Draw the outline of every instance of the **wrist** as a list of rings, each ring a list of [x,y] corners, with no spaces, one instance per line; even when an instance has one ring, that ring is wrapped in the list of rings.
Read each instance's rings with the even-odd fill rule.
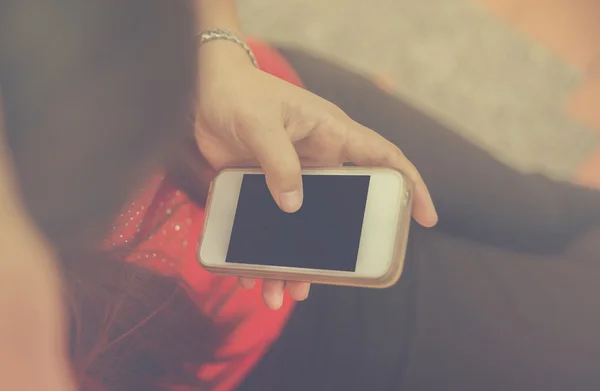
[[[236,0],[193,0],[197,32],[198,36],[207,31],[226,30],[244,42],[245,38],[237,13]],[[215,39],[208,42],[199,43],[198,52],[200,56],[199,60],[200,66],[205,68],[218,67],[227,67],[232,65],[241,66],[252,62],[243,46],[238,43],[225,39]]]
[[[198,35],[198,43],[199,47],[198,52],[200,56],[199,60],[200,64],[209,67],[213,64],[215,66],[220,67],[233,65],[237,66],[242,65],[251,65],[258,68],[258,64],[252,51],[244,40],[231,31],[220,29],[209,30],[204,31]]]

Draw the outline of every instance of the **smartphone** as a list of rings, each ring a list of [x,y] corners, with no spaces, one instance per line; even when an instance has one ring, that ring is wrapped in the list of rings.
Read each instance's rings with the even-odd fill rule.
[[[201,265],[209,271],[217,274],[341,285],[381,288],[393,285],[400,277],[404,261],[412,204],[412,185],[409,179],[399,171],[383,168],[342,167],[334,169],[307,169],[302,172],[304,199],[302,207],[294,214],[281,211],[268,190],[264,173],[257,169],[227,169],[220,172],[212,181],[208,197],[204,230],[199,242],[197,257]]]

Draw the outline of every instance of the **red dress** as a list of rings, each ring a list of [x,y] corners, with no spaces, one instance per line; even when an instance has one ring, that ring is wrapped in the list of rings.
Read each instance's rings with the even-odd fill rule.
[[[278,337],[294,307],[294,303],[288,296],[284,296],[283,307],[277,311],[269,310],[262,300],[260,282],[250,291],[241,289],[236,278],[213,275],[202,269],[196,261],[195,252],[198,239],[202,231],[204,216],[204,209],[190,201],[184,192],[176,188],[160,175],[150,181],[128,205],[118,218],[107,242],[109,247],[132,243],[134,236],[149,238],[138,245],[128,260],[153,269],[167,275],[180,276],[194,292],[199,311],[213,319],[216,324],[226,324],[234,319],[238,322],[242,320],[217,352],[217,358],[237,357],[234,361],[226,360],[200,368],[198,376],[206,381],[226,373],[224,381],[212,391],[227,391],[235,389],[244,379]],[[265,71],[300,86],[301,82],[296,74],[282,57],[270,47],[256,43],[252,46],[261,68]]]

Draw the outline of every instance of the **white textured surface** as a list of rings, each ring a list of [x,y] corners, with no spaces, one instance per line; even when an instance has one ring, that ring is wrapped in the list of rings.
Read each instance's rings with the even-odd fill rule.
[[[573,171],[589,154],[599,141],[595,133],[582,128],[564,115],[563,101],[577,82],[578,75],[544,50],[521,36],[482,8],[465,0],[380,0],[370,3],[364,0],[239,0],[244,25],[249,33],[276,42],[298,45],[367,72],[387,74],[396,81],[400,95],[418,104],[472,141],[485,147],[501,159],[522,169],[541,170],[560,177],[569,177]]]

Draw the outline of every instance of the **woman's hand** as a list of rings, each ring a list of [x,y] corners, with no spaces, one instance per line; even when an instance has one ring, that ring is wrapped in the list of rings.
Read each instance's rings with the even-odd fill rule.
[[[200,47],[199,101],[196,137],[199,148],[211,165],[218,170],[230,166],[259,164],[265,172],[268,186],[273,197],[282,210],[292,213],[298,210],[302,203],[301,166],[339,166],[348,161],[358,165],[390,167],[403,170],[415,183],[415,200],[413,216],[421,225],[429,227],[437,223],[437,215],[429,193],[418,172],[397,147],[373,131],[355,122],[333,104],[309,92],[254,68],[243,50],[233,43],[222,41],[212,41]],[[263,285],[263,297],[269,307],[278,308],[281,304],[285,283],[281,281],[265,281]],[[295,300],[304,300],[308,294],[309,285],[305,283],[289,283],[286,288]],[[252,287],[253,281],[249,279],[240,279],[243,287]]]

